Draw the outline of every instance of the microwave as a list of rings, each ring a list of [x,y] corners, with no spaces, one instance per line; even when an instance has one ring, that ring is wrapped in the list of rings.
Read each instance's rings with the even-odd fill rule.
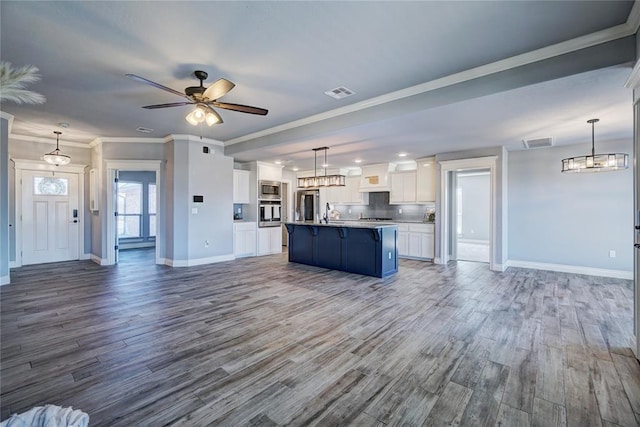
[[[260,180],[258,188],[258,198],[262,200],[268,199],[275,200],[281,200],[281,182],[271,181]]]

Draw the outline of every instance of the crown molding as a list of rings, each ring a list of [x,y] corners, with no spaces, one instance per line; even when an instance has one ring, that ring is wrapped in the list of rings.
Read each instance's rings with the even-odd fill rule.
[[[38,137],[27,135],[14,134],[10,134],[8,139],[12,139],[24,141],[56,145],[56,140],[51,138],[43,137]],[[83,148],[87,149],[90,148],[89,144],[74,142],[66,141],[60,141],[59,144],[61,146],[65,146]]]
[[[182,141],[197,142],[224,147],[225,143],[221,141],[188,134],[171,134],[163,138],[163,142],[178,141]]]
[[[640,23],[640,7],[636,1],[629,16],[625,23],[596,32],[501,60],[406,88],[325,112],[225,141],[225,146],[231,145],[263,137],[276,133],[307,125],[365,109],[460,83],[559,56],[615,40],[635,34]]]

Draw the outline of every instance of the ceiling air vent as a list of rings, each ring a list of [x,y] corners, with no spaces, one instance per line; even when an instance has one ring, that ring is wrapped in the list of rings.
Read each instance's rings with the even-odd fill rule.
[[[151,129],[143,127],[139,127],[136,129],[138,132],[145,133],[149,133],[153,132],[153,129]]]
[[[523,144],[525,148],[530,149],[549,147],[553,146],[552,137],[546,137],[544,138],[523,139]]]
[[[355,92],[343,86],[330,90],[324,92],[324,93],[329,96],[336,99],[341,99],[352,95],[356,93]]]

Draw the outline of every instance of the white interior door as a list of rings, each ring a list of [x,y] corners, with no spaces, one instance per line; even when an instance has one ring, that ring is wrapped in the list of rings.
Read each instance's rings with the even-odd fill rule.
[[[22,265],[35,264],[79,259],[78,235],[80,225],[80,212],[78,200],[78,175],[71,173],[54,173],[47,171],[34,171],[24,170],[22,176]]]

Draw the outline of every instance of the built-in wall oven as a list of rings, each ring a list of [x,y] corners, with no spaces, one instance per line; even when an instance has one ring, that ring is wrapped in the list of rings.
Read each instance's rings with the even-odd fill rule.
[[[281,183],[276,181],[272,181],[260,180],[258,186],[259,190],[258,199],[263,200],[281,200]]]
[[[259,221],[258,223],[259,227],[276,227],[281,225],[281,200],[259,200]]]

